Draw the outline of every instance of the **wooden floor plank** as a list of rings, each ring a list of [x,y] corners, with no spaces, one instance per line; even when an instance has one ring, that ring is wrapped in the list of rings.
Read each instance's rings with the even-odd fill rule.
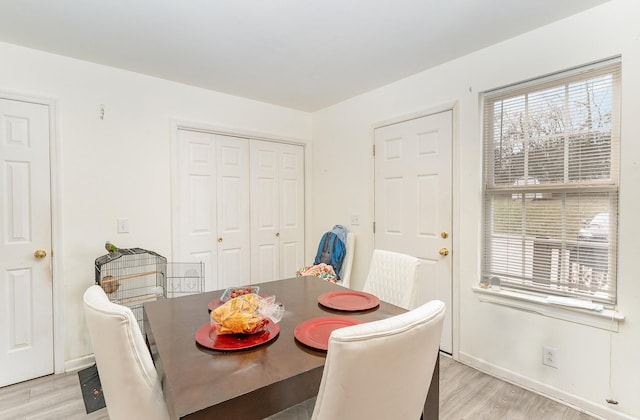
[[[102,413],[89,416],[86,413],[77,372],[69,372],[64,374],[52,375],[8,387],[0,388],[0,420],[29,420],[86,419],[108,419],[107,411],[103,408]],[[20,396],[20,400],[12,399],[11,395],[16,393]],[[29,398],[24,398],[25,393]]]
[[[16,389],[8,389],[4,392],[0,392],[0,413],[3,409],[7,409],[19,406],[28,403],[30,396],[30,389],[26,388],[20,388]]]
[[[442,356],[440,367],[440,419],[459,419],[490,420],[499,419],[522,420],[595,420],[595,418],[560,403],[488,375],[453,360],[449,357]]]
[[[446,356],[442,356],[440,366],[440,420],[492,420],[499,419],[522,420],[596,420],[590,416],[562,404],[493,377],[457,362]],[[48,376],[6,387],[0,388],[0,420],[59,420],[63,419],[84,420],[109,420],[107,409],[102,409],[86,415],[77,372],[69,372],[64,374]]]

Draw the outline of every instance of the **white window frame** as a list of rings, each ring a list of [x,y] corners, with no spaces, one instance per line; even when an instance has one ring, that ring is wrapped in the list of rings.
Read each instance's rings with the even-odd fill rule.
[[[620,60],[616,59],[602,62],[484,93],[482,98],[484,121],[483,141],[485,152],[483,163],[484,175],[484,215],[482,269],[483,277],[478,286],[474,288],[481,300],[508,306],[517,307],[551,316],[559,314],[549,307],[563,306],[561,313],[566,314],[566,310],[585,313],[589,320],[591,315],[595,315],[595,320],[585,321],[579,316],[571,315],[571,320],[611,330],[614,322],[617,331],[617,321],[625,318],[615,310],[616,296],[617,223],[619,174],[620,116],[619,102],[620,92]],[[553,183],[533,186],[534,192],[526,193],[532,189],[532,185],[507,185],[495,183],[493,177],[494,164],[491,151],[487,153],[488,148],[493,148],[492,110],[486,108],[498,98],[504,98],[510,95],[534,93],[549,86],[555,86],[567,84],[578,79],[589,79],[593,71],[610,71],[614,75],[613,90],[613,120],[611,134],[611,158],[612,162],[611,179],[600,182],[579,183],[570,185],[566,183]],[[609,241],[609,270],[614,283],[614,292],[603,300],[601,296],[577,293],[575,289],[566,291],[524,282],[504,281],[492,273],[490,260],[491,256],[491,230],[493,223],[491,209],[494,198],[498,194],[523,194],[515,198],[531,198],[556,193],[567,194],[575,191],[585,193],[603,191],[615,198],[610,206],[611,222]],[[529,176],[527,171],[525,163],[525,177]]]

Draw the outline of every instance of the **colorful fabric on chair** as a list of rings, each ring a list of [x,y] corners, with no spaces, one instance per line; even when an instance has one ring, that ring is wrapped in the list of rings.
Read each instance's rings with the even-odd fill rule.
[[[324,263],[321,263],[316,265],[310,266],[306,266],[300,269],[296,273],[296,277],[307,276],[315,276],[331,282],[336,283],[338,279],[336,274],[332,266]]]

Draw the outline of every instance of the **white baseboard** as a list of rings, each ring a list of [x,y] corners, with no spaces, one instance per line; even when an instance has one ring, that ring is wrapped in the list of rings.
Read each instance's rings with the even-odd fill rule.
[[[459,352],[459,362],[466,364],[478,370],[543,396],[600,419],[607,420],[634,420],[635,418],[605,406],[596,404],[593,402],[540,382],[536,381],[517,373],[489,363],[463,352]]]
[[[93,354],[70,360],[65,361],[65,372],[68,372],[82,369],[90,366],[95,363],[95,358]]]

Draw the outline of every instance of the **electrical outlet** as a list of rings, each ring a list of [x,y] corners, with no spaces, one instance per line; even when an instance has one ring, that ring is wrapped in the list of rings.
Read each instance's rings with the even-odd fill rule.
[[[558,362],[558,350],[555,348],[547,346],[543,346],[543,364],[557,369],[559,368]]]

